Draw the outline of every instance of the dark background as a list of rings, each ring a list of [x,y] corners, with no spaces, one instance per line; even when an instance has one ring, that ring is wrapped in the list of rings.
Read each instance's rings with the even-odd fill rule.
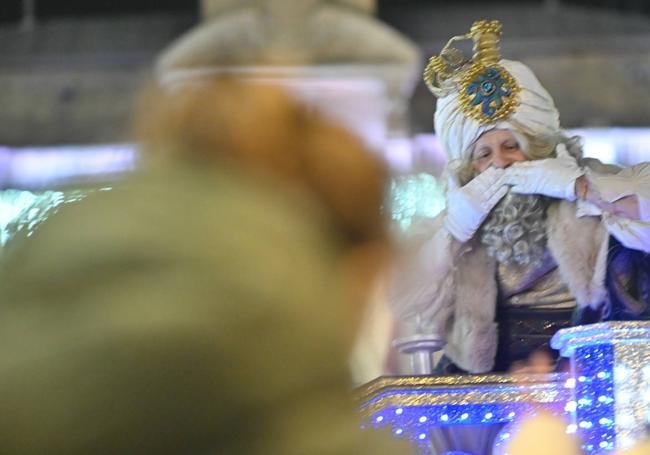
[[[39,0],[34,0],[36,19],[45,19],[61,17],[89,16],[98,15],[103,16],[112,15],[177,11],[190,12],[198,11],[198,0]],[[23,0],[1,0],[0,5],[0,22],[18,22],[22,16]]]
[[[140,13],[169,12],[171,11],[198,12],[198,0],[33,0],[37,19],[46,20],[50,18],[101,15],[100,16]],[[515,3],[520,5],[524,3],[536,4],[557,2],[566,5],[606,8],[622,11],[650,14],[650,2],[646,0],[561,0],[520,0]],[[412,7],[419,5],[448,5],[450,0],[378,0],[378,15],[384,19],[389,18],[392,10],[397,8]],[[19,22],[22,15],[23,0],[1,0],[0,5],[0,22],[5,23]],[[465,4],[469,7],[473,5],[485,5],[489,3],[510,3],[506,1],[490,0],[455,0],[454,5]]]
[[[12,146],[65,144],[112,143],[124,141],[124,133],[133,102],[143,82],[149,80],[161,53],[199,22],[201,0],[0,0],[0,144]],[[466,30],[471,21],[484,18],[499,19],[504,25],[503,56],[527,63],[554,96],[565,128],[618,126],[633,127],[650,126],[650,0],[377,0],[377,18],[411,41],[421,52],[423,67],[428,56],[437,54],[449,38]],[[431,132],[435,100],[418,77],[414,93],[409,102],[409,128],[412,133]],[[254,0],[241,0],[242,6]]]

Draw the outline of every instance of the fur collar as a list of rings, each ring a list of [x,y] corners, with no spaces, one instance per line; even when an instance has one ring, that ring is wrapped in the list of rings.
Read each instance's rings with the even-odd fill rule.
[[[562,201],[549,207],[547,215],[547,226],[548,246],[557,263],[561,275],[577,301],[578,306],[583,307],[590,306],[595,308],[602,303],[606,293],[604,284],[606,271],[609,233],[602,223],[600,217],[589,217],[577,218],[576,213],[576,205],[568,201]]]

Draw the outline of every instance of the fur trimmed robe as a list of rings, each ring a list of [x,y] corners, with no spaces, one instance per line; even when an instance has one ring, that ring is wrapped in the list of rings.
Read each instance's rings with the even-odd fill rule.
[[[472,373],[489,372],[493,367],[497,349],[498,325],[495,321],[498,286],[496,280],[496,261],[487,254],[487,250],[476,238],[463,245],[449,235],[442,225],[443,213],[438,218],[421,223],[411,245],[413,251],[399,267],[390,300],[398,320],[397,336],[404,337],[419,334],[443,334],[446,341],[445,354],[459,367]],[[600,217],[577,217],[575,202],[563,201],[552,202],[547,211],[547,229],[548,247],[558,266],[560,275],[575,298],[579,307],[599,307],[606,298],[605,282],[609,234]]]

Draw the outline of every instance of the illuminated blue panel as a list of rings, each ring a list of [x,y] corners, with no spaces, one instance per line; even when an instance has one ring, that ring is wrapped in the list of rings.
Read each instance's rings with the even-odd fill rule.
[[[561,351],[562,355],[571,357],[572,371],[575,393],[573,400],[567,403],[567,410],[575,414],[570,429],[579,433],[584,442],[583,449],[585,453],[607,454],[616,449],[628,449],[646,437],[650,411],[650,329],[650,321],[611,321],[559,330],[551,340],[551,346]]]
[[[582,450],[588,453],[598,453],[614,449],[616,440],[614,386],[614,347],[610,344],[597,344],[576,348],[574,356],[575,396],[575,418],[574,425],[583,442]]]

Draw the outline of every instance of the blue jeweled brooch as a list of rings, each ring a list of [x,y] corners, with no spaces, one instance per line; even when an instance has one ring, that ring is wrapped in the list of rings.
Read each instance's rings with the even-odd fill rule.
[[[519,88],[514,79],[504,68],[497,64],[486,66],[479,64],[474,64],[461,80],[461,89],[459,94],[461,107],[466,114],[483,124],[492,123],[507,117],[518,105],[518,95]]]

